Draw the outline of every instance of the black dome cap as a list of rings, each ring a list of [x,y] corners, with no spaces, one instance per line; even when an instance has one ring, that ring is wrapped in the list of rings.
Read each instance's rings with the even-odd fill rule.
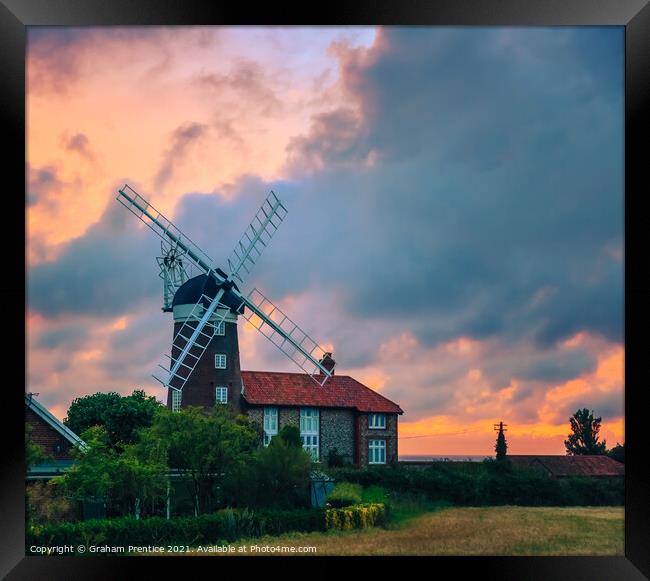
[[[179,287],[174,296],[172,304],[172,308],[178,305],[182,305],[189,304],[193,305],[197,303],[203,294],[211,298],[215,297],[220,287],[214,278],[205,274],[203,274],[187,280],[183,285]],[[240,306],[242,301],[230,290],[226,290],[219,302],[228,306],[233,313],[240,314],[244,313],[244,306]],[[204,299],[203,305],[206,309],[209,305],[208,301]],[[226,278],[226,275],[217,268],[217,272]],[[238,286],[232,285],[238,290]]]

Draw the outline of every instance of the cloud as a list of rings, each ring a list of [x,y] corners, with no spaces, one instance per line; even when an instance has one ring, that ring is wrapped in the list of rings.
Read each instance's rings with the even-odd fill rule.
[[[67,243],[56,260],[37,264],[28,271],[28,297],[29,309],[48,317],[81,314],[100,316],[111,316],[135,309],[156,297],[160,289],[155,260],[159,247],[155,238],[148,229],[138,226],[137,220],[115,201],[110,202],[100,220],[82,236]]]
[[[374,48],[340,53],[343,82],[362,117],[354,124],[342,114],[316,116],[308,134],[293,140],[290,153],[308,166],[296,176],[303,195],[319,201],[321,209],[338,220],[309,221],[309,248],[321,247],[329,257],[324,260],[346,280],[347,311],[368,316],[416,317],[412,324],[419,338],[434,344],[462,333],[479,338],[502,334],[514,341],[531,333],[543,345],[562,340],[583,329],[602,334],[612,341],[622,341],[622,273],[620,261],[605,255],[605,248],[622,240],[623,179],[622,152],[622,52],[619,32],[602,30],[512,33],[505,44],[500,30],[402,29],[382,29]],[[597,39],[605,45],[607,74],[587,50]],[[309,270],[308,257],[295,268]],[[345,223],[345,216],[354,216],[354,226]],[[357,126],[355,135],[342,129]],[[512,55],[515,46],[523,56]],[[551,288],[547,297],[538,293]]]
[[[190,151],[191,147],[200,142],[206,135],[208,129],[207,125],[194,122],[177,127],[172,134],[169,147],[164,155],[163,161],[154,179],[154,184],[157,189],[163,188],[171,178],[176,168],[182,164]]]
[[[74,322],[61,327],[48,330],[40,334],[35,343],[35,348],[40,349],[56,349],[62,347],[71,350],[75,350],[83,346],[88,337],[88,328],[83,324]]]
[[[279,114],[283,109],[283,105],[273,89],[262,67],[257,62],[246,60],[241,60],[234,64],[229,73],[225,74],[213,73],[204,73],[197,76],[194,82],[199,87],[215,93],[221,100],[224,93],[234,93],[237,100],[243,99],[246,104],[265,115]]]
[[[89,159],[93,159],[93,155],[89,147],[89,138],[83,133],[77,133],[70,137],[66,136],[64,138],[64,145],[66,150],[77,152],[83,157]]]
[[[362,138],[359,115],[353,109],[343,107],[332,111],[318,114],[312,118],[311,126],[309,132],[306,136],[299,136],[292,139],[287,147],[289,168],[304,168],[317,169],[350,163],[357,163],[366,157],[368,153],[365,149]]]
[[[50,195],[61,190],[65,185],[59,177],[57,169],[53,166],[46,166],[38,168],[33,168],[28,165],[27,206],[33,206],[41,203],[45,203],[51,206],[56,204],[55,199]]]
[[[93,75],[101,74],[106,65],[119,66],[125,71],[134,67],[143,82],[169,70],[173,64],[175,49],[187,52],[219,44],[220,33],[219,28],[194,27],[31,27],[28,32],[27,49],[29,54],[28,91],[44,95],[51,94],[67,95]]]
[[[109,356],[101,360],[98,367],[114,381],[129,384],[146,382],[150,383],[154,381],[151,377],[152,373],[160,376],[160,372],[156,365],[167,363],[163,354],[169,354],[173,331],[172,315],[156,309],[148,309],[143,312],[137,312],[130,316],[124,329],[117,329],[109,336],[105,349]],[[145,336],[151,338],[147,341],[141,340]],[[119,360],[119,365],[114,364]]]

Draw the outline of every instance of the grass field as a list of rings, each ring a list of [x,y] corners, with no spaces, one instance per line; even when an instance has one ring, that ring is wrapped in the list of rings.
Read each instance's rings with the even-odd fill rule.
[[[356,531],[317,533],[296,533],[235,543],[235,546],[316,547],[315,555],[558,555],[624,555],[624,507],[513,507],[443,508],[417,516],[403,518],[387,529],[378,528]],[[245,554],[254,554],[248,549]],[[265,554],[287,554],[265,552]]]

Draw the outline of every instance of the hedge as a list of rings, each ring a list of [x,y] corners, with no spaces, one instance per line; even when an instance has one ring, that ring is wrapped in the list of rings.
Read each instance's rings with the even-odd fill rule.
[[[336,479],[359,484],[363,486],[380,486],[391,492],[423,494],[427,498],[436,502],[446,502],[459,506],[517,505],[532,506],[607,506],[624,504],[624,479],[600,479],[580,477],[553,479],[542,473],[495,463],[474,463],[470,470],[459,462],[432,463],[428,468],[415,469],[404,467],[374,467],[366,469],[345,468],[329,471]]]
[[[217,512],[196,517],[176,517],[168,520],[161,517],[151,517],[138,520],[130,517],[28,526],[26,533],[26,545],[48,546],[77,545],[139,546],[148,545],[193,545],[230,542],[243,538],[277,535],[287,532],[325,531],[325,518],[324,509],[301,509],[281,511],[260,511],[252,512],[246,509],[226,509]]]
[[[326,509],[325,516],[326,529],[349,530],[366,528],[384,524],[386,519],[386,510],[384,504],[374,503],[367,503],[365,504],[359,504],[342,508],[334,508]]]

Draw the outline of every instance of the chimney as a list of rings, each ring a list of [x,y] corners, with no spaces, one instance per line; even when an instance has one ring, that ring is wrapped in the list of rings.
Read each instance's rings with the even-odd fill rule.
[[[335,360],[332,357],[332,352],[325,352],[323,356],[319,361],[319,363],[334,375]],[[324,375],[323,371],[319,369],[319,375]]]

